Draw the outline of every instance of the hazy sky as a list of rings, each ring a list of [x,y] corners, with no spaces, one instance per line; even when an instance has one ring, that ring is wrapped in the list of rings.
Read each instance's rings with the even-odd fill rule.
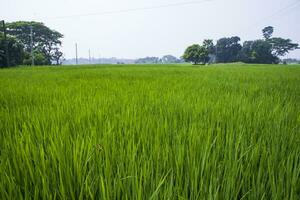
[[[75,57],[75,45],[77,41],[79,57],[88,57],[89,48],[93,57],[106,57],[135,58],[147,56],[159,56],[170,54],[180,57],[187,46],[196,43],[200,43],[207,38],[216,40],[221,37],[240,36],[243,40],[250,40],[262,37],[261,29],[269,24],[275,27],[274,36],[290,38],[295,42],[300,43],[300,0],[174,0],[78,0],[0,0],[1,12],[0,17],[7,21],[28,20],[43,21],[47,26],[64,34],[63,45],[63,50],[66,58]],[[300,58],[300,49],[287,56]]]

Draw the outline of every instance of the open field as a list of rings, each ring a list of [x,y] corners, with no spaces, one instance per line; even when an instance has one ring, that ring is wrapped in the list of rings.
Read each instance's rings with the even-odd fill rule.
[[[50,67],[0,69],[0,199],[158,199],[279,199],[300,199],[300,66],[242,65],[234,64],[230,65],[202,66],[174,65]]]

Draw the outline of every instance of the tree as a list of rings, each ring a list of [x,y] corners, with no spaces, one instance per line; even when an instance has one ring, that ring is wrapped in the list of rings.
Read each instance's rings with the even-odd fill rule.
[[[52,52],[52,57],[56,63],[56,65],[61,65],[62,63],[63,58],[63,54],[60,50],[59,52],[59,48],[56,47],[54,50],[53,54]]]
[[[5,50],[6,42],[8,43],[8,48],[9,60],[10,66],[14,66],[22,64],[24,53],[23,49],[23,45],[19,42],[14,37],[7,35],[6,41],[5,43],[4,37],[2,33],[0,33],[0,67],[4,67],[7,66],[6,54]]]
[[[51,61],[54,61],[55,59],[53,56],[62,44],[61,39],[63,36],[62,34],[54,30],[52,30],[40,22],[35,22],[19,21],[17,22],[7,23],[7,29],[8,27],[7,33],[14,36],[19,40],[21,41],[24,46],[25,50],[28,54],[31,50],[31,42],[30,38],[31,28],[32,26],[33,34],[33,48],[35,52],[38,52],[43,54],[47,61],[46,64],[51,64]]]
[[[203,41],[203,45],[207,50],[209,54],[208,57],[208,62],[210,62],[211,63],[216,61],[216,57],[215,52],[216,54],[216,49],[214,45],[213,40],[209,39],[206,39]]]
[[[263,40],[248,41],[244,42],[243,47],[239,55],[240,60],[247,63],[279,63],[280,59],[279,58],[280,56],[284,56],[290,51],[294,50],[298,48],[298,44],[296,43],[291,43],[293,42],[289,39],[285,39],[277,37],[272,37],[273,32],[274,28],[270,26],[267,27],[262,30],[265,39]]]
[[[38,51],[34,51],[34,55],[35,59],[34,61],[36,65],[49,65],[48,60],[43,53]],[[23,62],[24,65],[31,65],[32,63],[32,61],[31,54],[27,52],[25,52],[25,54]]]
[[[239,54],[239,60],[246,63],[258,63],[267,64],[278,63],[279,61],[278,57],[274,56],[272,53],[272,47],[267,41],[263,40],[257,40],[253,41],[245,41],[241,50]]]
[[[206,47],[205,46],[201,46],[197,44],[193,44],[195,45],[190,46],[186,49],[184,53],[183,58],[186,62],[192,62],[196,65],[200,63],[201,63],[205,64],[208,60],[209,59],[208,57],[209,53]]]
[[[298,44],[296,43],[291,43],[293,42],[289,39],[285,39],[276,37],[274,38],[270,38],[268,41],[272,47],[272,51],[275,56],[285,56],[288,52],[299,48]]]
[[[266,27],[262,30],[264,38],[267,40],[271,38],[274,31],[274,28],[272,26],[268,26]]]
[[[213,40],[209,39],[205,39],[203,42],[203,46],[207,49],[209,54],[215,54],[215,47],[213,43]]]
[[[285,56],[288,52],[296,49],[299,48],[297,43],[291,43],[293,42],[289,39],[285,39],[278,37],[272,37],[273,31],[274,33],[274,28],[271,26],[267,26],[269,27],[266,27],[262,30],[265,40],[271,45],[272,49],[272,54],[277,57],[280,56]]]
[[[234,62],[238,61],[238,54],[242,47],[239,43],[240,42],[240,38],[236,36],[234,37],[226,38],[222,38],[217,41],[216,48],[216,58],[217,62],[227,63],[230,62]]]

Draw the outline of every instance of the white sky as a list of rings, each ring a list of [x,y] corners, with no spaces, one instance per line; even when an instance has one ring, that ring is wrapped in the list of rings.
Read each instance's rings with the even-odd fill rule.
[[[262,38],[261,29],[266,26],[271,25],[275,28],[274,36],[278,36],[291,39],[295,42],[300,43],[300,0],[180,0],[89,0],[0,0],[0,6],[1,10],[0,17],[7,21],[28,20],[43,21],[47,26],[64,34],[63,45],[63,51],[67,59],[75,57],[75,45],[77,41],[79,57],[88,57],[89,48],[93,57],[104,57],[135,58],[149,56],[162,56],[168,54],[172,54],[180,57],[187,46],[196,43],[200,43],[205,39],[217,39],[221,37],[238,36],[245,40]],[[102,14],[106,12],[149,7],[154,7],[180,3],[193,2],[189,4],[152,9],[146,9],[127,12],[117,12]],[[300,49],[285,57],[293,57],[300,58]],[[101,13],[98,15],[85,15],[92,13]]]

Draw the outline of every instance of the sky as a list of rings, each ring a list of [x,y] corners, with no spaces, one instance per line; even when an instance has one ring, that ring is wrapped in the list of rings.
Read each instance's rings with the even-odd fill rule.
[[[149,56],[161,56],[171,54],[178,57],[182,55],[186,47],[192,44],[200,44],[205,39],[211,39],[215,41],[221,37],[240,36],[242,41],[262,38],[261,30],[266,26],[272,25],[275,29],[274,36],[289,38],[300,44],[300,0],[150,0],[44,0],[0,0],[1,13],[0,18],[9,22],[16,21],[40,21],[50,28],[58,31],[64,35],[62,49],[66,58],[75,58],[75,43],[78,43],[78,57],[88,57],[89,48],[92,56],[96,58],[100,57],[137,58]],[[300,58],[300,50],[295,50],[284,58]]]

